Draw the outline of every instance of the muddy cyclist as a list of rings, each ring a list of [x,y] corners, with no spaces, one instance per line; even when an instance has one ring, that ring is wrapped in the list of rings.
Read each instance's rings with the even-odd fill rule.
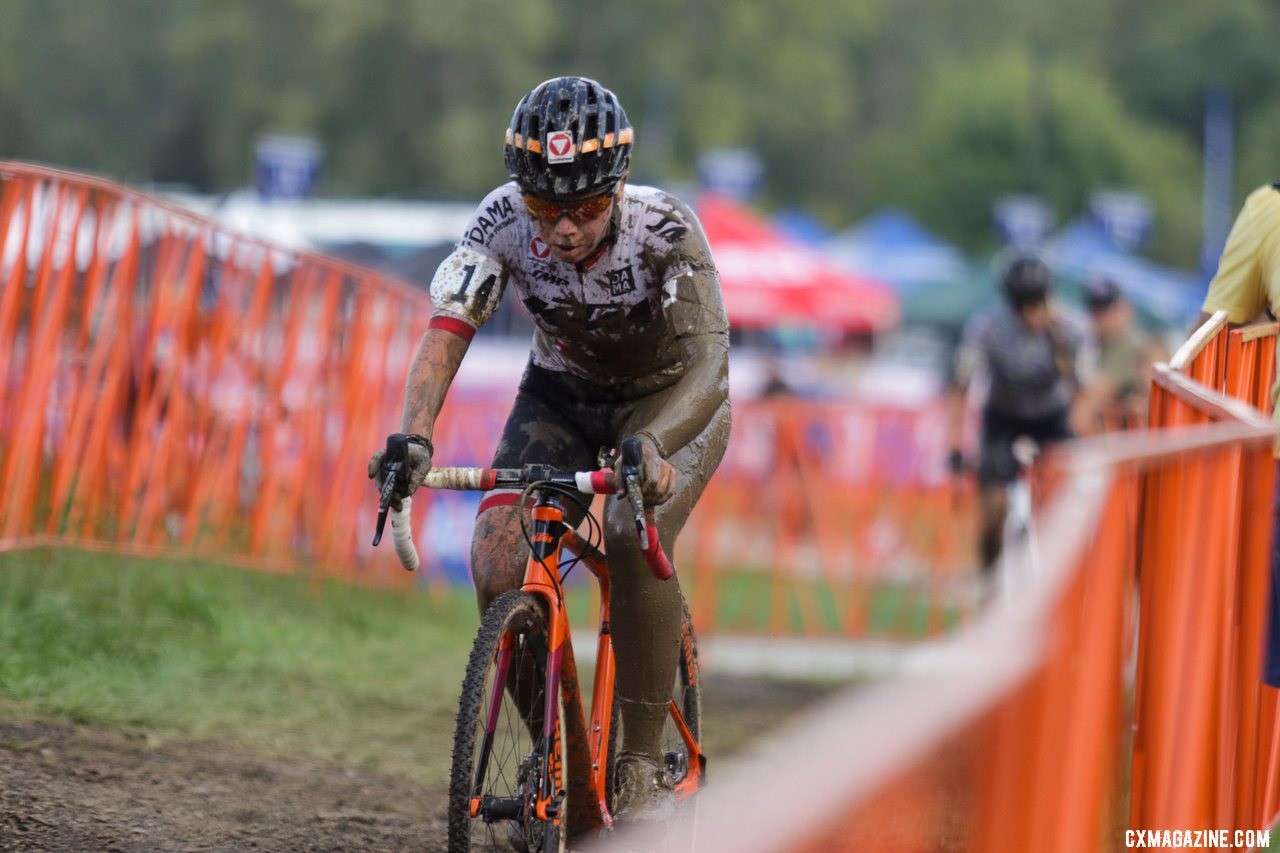
[[[505,135],[505,164],[511,181],[490,192],[477,208],[455,250],[437,269],[430,288],[435,309],[408,374],[400,432],[421,437],[411,445],[411,492],[431,468],[433,429],[445,395],[478,327],[493,314],[509,284],[535,324],[532,350],[491,464],[498,469],[535,463],[573,470],[592,469],[602,448],[615,448],[623,436],[642,438],[647,502],[656,505],[660,541],[673,554],[675,539],[725,452],[730,421],[727,381],[728,327],[717,275],[701,226],[686,204],[661,190],[627,183],[634,130],[615,94],[591,79],[570,76],[547,80],[520,99]],[[616,775],[616,817],[620,822],[665,821],[675,807],[671,781],[663,767],[660,738],[676,667],[682,604],[678,580],[657,581],[641,559],[631,518],[622,502],[610,500],[606,510],[606,546],[613,575],[613,632],[623,733]],[[500,593],[519,587],[525,567],[518,492],[494,490],[482,498],[473,533],[472,572],[481,613]],[[380,453],[370,463],[370,477],[379,470]]]

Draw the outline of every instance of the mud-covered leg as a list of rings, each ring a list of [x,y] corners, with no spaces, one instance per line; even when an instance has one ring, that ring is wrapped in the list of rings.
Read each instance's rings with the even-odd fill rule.
[[[641,755],[655,762],[661,761],[661,732],[667,714],[666,705],[677,668],[682,597],[677,576],[663,582],[654,578],[641,557],[629,512],[620,502],[610,501],[606,524],[606,544],[612,579],[612,631],[617,660],[617,690],[623,721],[622,754]],[[674,540],[674,534],[661,531],[660,540],[669,554]]]
[[[612,499],[607,504],[605,526],[612,586],[613,639],[617,658],[617,690],[622,718],[622,740],[617,774],[619,819],[626,819],[633,808],[638,819],[648,819],[644,802],[655,786],[653,770],[663,767],[662,731],[668,714],[667,705],[678,670],[683,602],[677,575],[666,581],[655,579],[642,559],[629,509],[623,501]],[[728,435],[729,411],[727,402],[698,437],[667,459],[679,473],[678,486],[670,499],[656,509],[656,518],[661,545],[674,558],[675,540],[723,455]]]
[[[515,505],[490,507],[476,517],[471,550],[471,568],[478,606],[482,615],[493,600],[506,591],[519,588],[522,582],[528,556],[528,549],[521,531],[521,509]]]
[[[528,550],[521,532],[519,506],[511,505],[485,509],[477,516],[472,543],[472,574],[479,609],[482,617],[491,603],[503,593],[521,587],[528,554]],[[543,715],[542,703],[529,701],[535,693],[529,691],[517,692],[512,690],[512,698],[533,734],[541,731]],[[508,679],[509,685],[533,683],[541,678],[541,673],[533,671],[534,661],[532,657],[521,658],[524,670],[511,672]]]

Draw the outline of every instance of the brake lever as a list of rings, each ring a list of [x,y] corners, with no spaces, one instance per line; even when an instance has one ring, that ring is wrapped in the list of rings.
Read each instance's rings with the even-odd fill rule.
[[[407,486],[408,466],[408,438],[402,433],[394,433],[388,436],[381,470],[382,480],[378,513],[375,532],[371,546],[377,546],[382,538],[389,509],[398,487]]]
[[[650,547],[643,500],[640,477],[643,461],[643,451],[638,438],[631,437],[624,440],[620,449],[622,460],[621,472],[623,477],[625,492],[632,510],[633,520],[636,527],[641,549],[647,551]]]

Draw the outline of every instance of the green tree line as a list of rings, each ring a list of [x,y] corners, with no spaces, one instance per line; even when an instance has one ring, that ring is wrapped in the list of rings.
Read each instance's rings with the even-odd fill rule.
[[[634,178],[667,184],[692,182],[699,152],[724,146],[753,148],[766,163],[763,207],[804,206],[837,228],[886,203],[904,206],[942,234],[974,249],[992,242],[991,202],[1007,192],[1040,192],[1062,222],[1082,209],[1091,191],[1101,187],[1139,189],[1156,204],[1154,254],[1189,266],[1200,248],[1202,98],[1210,84],[1228,88],[1237,119],[1235,204],[1251,186],[1280,176],[1274,146],[1280,135],[1280,7],[1270,0],[966,0],[651,0],[520,0],[0,0],[0,157],[33,159],[137,182],[181,183],[211,193],[248,183],[254,138],[269,131],[318,137],[326,151],[322,194],[474,199],[503,179],[501,137],[518,97],[542,79],[566,72],[590,75],[616,90],[638,130]]]

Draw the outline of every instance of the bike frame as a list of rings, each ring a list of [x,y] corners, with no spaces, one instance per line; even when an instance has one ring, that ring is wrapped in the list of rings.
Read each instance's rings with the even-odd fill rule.
[[[613,825],[607,802],[608,780],[606,776],[607,751],[610,740],[616,664],[610,629],[610,585],[606,556],[564,522],[564,512],[553,492],[540,492],[532,509],[532,546],[521,590],[541,599],[546,604],[548,642],[542,740],[543,745],[555,744],[560,718],[558,703],[561,689],[566,690],[565,715],[575,711],[587,737],[590,762],[586,788],[596,808],[584,813],[605,828]],[[600,589],[599,632],[589,720],[584,713],[576,677],[565,680],[566,658],[576,674],[563,588],[559,568],[563,548],[571,549],[595,577]],[[536,817],[564,823],[557,801],[565,789],[566,767],[548,764],[545,753],[539,765],[542,769],[537,788]],[[668,710],[690,755],[688,773],[676,787],[677,798],[684,799],[700,787],[704,763],[701,750],[674,701],[668,700]],[[499,659],[489,701],[485,740],[491,744],[511,659],[509,635],[504,635],[499,645]],[[484,779],[487,749],[475,771],[477,782]],[[479,815],[480,797],[472,798],[472,817]]]
[[[1041,452],[1037,444],[1028,440],[1014,453],[1018,464],[1017,477],[1006,486],[1007,509],[1002,531],[1002,544],[997,582],[1004,597],[1011,600],[1039,575],[1038,545],[1032,500],[1032,481],[1034,466]],[[1010,553],[1012,549],[1025,550],[1025,567],[1030,569],[1030,576],[1015,576],[1015,568],[1023,563],[1015,563]]]

